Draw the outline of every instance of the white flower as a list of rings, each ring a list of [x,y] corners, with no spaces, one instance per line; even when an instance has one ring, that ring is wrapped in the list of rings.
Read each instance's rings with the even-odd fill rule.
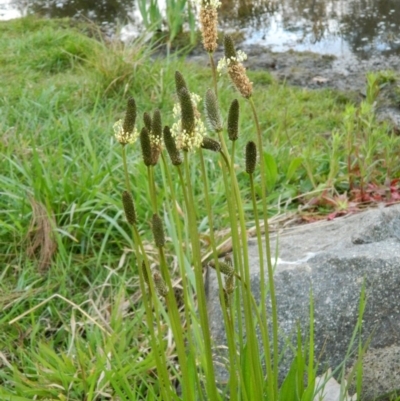
[[[114,135],[117,141],[122,145],[131,144],[135,142],[139,136],[139,132],[137,131],[136,126],[132,132],[125,132],[123,128],[123,120],[121,119],[116,122],[113,126],[114,131]]]
[[[216,9],[220,7],[222,3],[221,2],[220,0],[195,0],[195,4],[199,5],[200,7],[209,6]]]
[[[149,134],[150,144],[153,146],[159,149],[162,149],[162,146],[163,142],[161,137],[157,136],[152,133]]]
[[[190,151],[193,151],[201,147],[203,140],[207,133],[206,128],[204,124],[200,118],[195,118],[195,125],[194,129],[192,133],[187,133],[186,131],[182,130],[181,121],[176,122],[172,125],[171,130],[171,134],[174,139],[175,137],[177,148],[182,149]]]
[[[228,69],[229,65],[233,64],[234,63],[240,63],[246,60],[247,60],[247,54],[241,50],[236,51],[236,57],[232,57],[228,58],[224,57],[220,59],[217,66],[217,70],[220,74],[224,71]]]
[[[200,148],[203,141],[204,136],[206,136],[207,132],[206,128],[200,117],[195,116],[195,124],[194,129],[192,133],[188,133],[182,130],[181,117],[181,108],[179,103],[175,103],[173,107],[173,116],[176,121],[171,128],[171,133],[172,137],[176,140],[176,144],[178,149],[184,149],[190,151],[197,150],[195,149]],[[191,100],[193,105],[194,109],[197,110],[197,104],[200,102],[201,98],[198,94],[190,93]]]

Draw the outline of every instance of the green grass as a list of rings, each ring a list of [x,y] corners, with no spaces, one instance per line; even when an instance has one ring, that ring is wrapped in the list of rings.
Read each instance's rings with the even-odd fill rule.
[[[14,401],[35,399],[84,400],[106,399],[102,391],[117,399],[157,399],[159,390],[143,310],[137,307],[138,282],[129,229],[123,217],[120,197],[124,181],[120,148],[113,138],[112,126],[123,114],[128,96],[133,96],[138,106],[138,115],[160,108],[164,124],[172,124],[172,106],[176,102],[174,76],[176,70],[183,71],[191,90],[203,96],[211,83],[209,69],[174,56],[167,62],[139,40],[128,47],[113,43],[108,44],[87,35],[94,32],[86,26],[74,26],[69,20],[49,21],[27,18],[0,24],[0,152],[0,308],[0,397]],[[271,214],[298,207],[299,202],[326,191],[332,196],[349,190],[345,140],[350,138],[352,162],[363,174],[365,184],[383,185],[386,178],[399,178],[399,168],[395,161],[399,151],[399,140],[369,114],[370,108],[358,113],[351,96],[331,90],[312,91],[277,83],[267,72],[249,71],[255,88],[254,101],[259,113],[266,154],[268,201]],[[146,178],[138,143],[128,154],[128,164],[141,233],[144,239],[152,239],[148,224],[152,215]],[[57,247],[50,268],[41,268],[36,258],[28,256],[29,240],[41,227],[31,225],[34,203],[44,205],[55,233],[53,240]],[[218,167],[219,159],[206,153],[205,162],[209,179],[215,231],[228,227],[223,180]],[[237,147],[236,171],[240,189],[249,205],[251,196],[244,172],[244,144],[255,135],[249,104],[241,103],[240,136]],[[191,170],[197,216],[206,216],[204,193],[198,173],[199,166],[194,161]],[[219,85],[220,106],[225,120],[228,108],[235,95],[226,77],[221,77]],[[157,171],[155,179],[160,200],[164,195],[162,173]],[[208,219],[201,218],[200,231],[207,243]],[[244,204],[247,221],[252,224],[253,217],[251,207]],[[354,121],[353,130],[346,130],[345,119]],[[262,191],[256,177],[256,193]]]

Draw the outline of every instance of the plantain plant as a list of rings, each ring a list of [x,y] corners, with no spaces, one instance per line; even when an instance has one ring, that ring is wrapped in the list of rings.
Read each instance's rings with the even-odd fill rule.
[[[269,237],[266,174],[263,139],[256,106],[253,100],[253,85],[242,62],[248,57],[244,52],[236,50],[232,38],[225,34],[224,41],[225,57],[216,65],[213,54],[217,48],[218,0],[201,0],[199,4],[204,49],[208,53],[211,67],[210,86],[205,93],[203,106],[199,95],[192,93],[183,74],[177,70],[175,74],[175,96],[177,100],[172,113],[174,120],[171,125],[162,125],[161,110],[144,112],[142,129],[137,128],[136,102],[132,99],[128,100],[125,120],[117,122],[114,127],[116,140],[120,143],[124,168],[125,190],[122,194],[122,204],[132,232],[136,264],[159,385],[159,394],[163,400],[176,400],[181,395],[183,400],[221,400],[227,398],[234,400],[313,400],[316,370],[313,351],[313,307],[311,301],[309,342],[305,348],[299,333],[295,360],[281,388],[278,379],[279,369],[278,321],[271,252]],[[148,202],[152,217],[147,229],[153,234],[153,246],[157,256],[149,256],[143,232],[139,232],[133,199],[127,154],[127,150],[139,139],[143,160],[147,170]],[[225,384],[219,381],[214,356],[218,343],[213,345],[208,314],[204,276],[209,268],[216,270],[219,287],[219,295],[227,341],[227,367],[229,378]],[[226,206],[230,227],[231,252],[224,256],[218,237],[212,199],[212,189],[205,160],[213,158],[223,177]],[[244,208],[252,208],[255,222],[260,264],[260,300],[256,301],[251,291],[247,229]],[[244,149],[236,149],[239,136],[240,107],[251,108],[254,126],[254,137],[248,141]],[[228,112],[220,111],[218,95],[219,76],[225,71],[240,98],[232,99]],[[201,180],[207,216],[200,216],[196,206],[193,180]],[[239,188],[237,166],[247,174],[251,197],[244,198]],[[199,233],[199,223],[205,219],[208,224],[209,240],[206,246]],[[261,196],[255,190],[256,175],[260,180]],[[271,305],[270,317],[266,306],[268,299]],[[174,351],[171,356],[171,340]]]

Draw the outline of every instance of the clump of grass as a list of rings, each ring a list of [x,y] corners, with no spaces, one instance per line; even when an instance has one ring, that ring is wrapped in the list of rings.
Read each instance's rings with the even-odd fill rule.
[[[50,267],[54,254],[56,251],[57,246],[55,241],[53,232],[55,228],[55,221],[54,216],[48,216],[47,210],[43,204],[37,202],[31,197],[30,202],[32,209],[32,219],[31,221],[27,239],[29,244],[27,247],[27,255],[29,258],[38,257],[38,268],[42,271]]]

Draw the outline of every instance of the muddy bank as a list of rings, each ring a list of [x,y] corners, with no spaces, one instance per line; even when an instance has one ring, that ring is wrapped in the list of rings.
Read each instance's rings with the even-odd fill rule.
[[[400,71],[400,57],[394,56],[385,57],[379,56],[374,56],[367,60],[360,60],[353,56],[345,59],[333,56],[307,52],[301,52],[289,51],[281,53],[275,53],[264,47],[254,45],[252,46],[240,47],[248,56],[248,60],[244,63],[248,69],[262,69],[270,72],[275,78],[293,85],[311,88],[331,88],[346,91],[355,91],[363,93],[365,89],[365,77],[367,72],[372,71],[392,70],[396,71]],[[197,49],[189,55],[189,60],[195,62],[207,62],[208,58],[201,50]],[[218,60],[223,56],[222,50],[218,50],[215,55],[215,59]]]
[[[388,71],[393,71],[392,80],[381,87],[376,106],[376,113],[378,118],[389,122],[396,132],[400,132],[400,91],[398,87],[398,71],[400,71],[400,57],[396,56],[383,57],[379,56],[373,56],[367,60],[362,60],[353,56],[346,59],[328,55],[324,55],[308,52],[299,52],[291,51],[280,53],[275,53],[266,48],[258,46],[251,46],[243,47],[237,46],[248,54],[248,59],[244,64],[250,70],[262,70],[270,72],[273,77],[288,84],[313,89],[329,88],[347,92],[352,92],[355,98],[362,101],[366,92],[366,76],[367,72]],[[192,62],[208,64],[208,57],[202,49],[196,49],[189,55],[188,60]],[[216,62],[223,57],[222,49],[216,52],[215,57]]]

